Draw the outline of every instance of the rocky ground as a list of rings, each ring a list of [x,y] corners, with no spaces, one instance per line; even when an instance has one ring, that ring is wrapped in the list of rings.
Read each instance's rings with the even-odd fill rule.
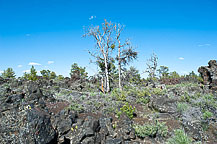
[[[213,144],[217,143],[217,127],[216,123],[217,117],[217,104],[216,81],[217,67],[216,62],[211,61],[207,67],[202,67],[199,69],[205,81],[205,84],[187,82],[171,85],[167,85],[156,82],[148,82],[143,86],[138,87],[130,86],[125,86],[124,91],[120,91],[115,88],[111,93],[105,94],[101,92],[92,91],[80,92],[74,90],[74,84],[70,83],[66,80],[58,81],[41,79],[37,81],[28,81],[20,79],[0,79],[0,143],[3,144],[150,144],[179,143],[179,141],[186,143],[202,143]]]

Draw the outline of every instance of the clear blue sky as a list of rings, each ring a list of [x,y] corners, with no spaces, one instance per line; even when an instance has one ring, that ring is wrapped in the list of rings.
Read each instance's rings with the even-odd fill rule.
[[[36,70],[49,69],[61,74],[67,76],[72,63],[76,62],[82,66],[86,66],[89,73],[93,74],[97,71],[95,65],[89,63],[90,57],[86,50],[94,48],[94,41],[90,38],[82,38],[83,32],[83,26],[88,26],[92,24],[96,25],[102,23],[104,18],[110,21],[125,24],[124,37],[129,37],[137,48],[139,55],[138,60],[131,64],[138,68],[142,73],[146,68],[146,61],[154,51],[159,56],[159,65],[164,65],[169,67],[171,71],[175,70],[181,74],[187,73],[193,70],[196,71],[199,66],[204,65],[211,59],[217,59],[217,0],[106,0],[85,0],[0,0],[0,71],[9,67],[13,68],[18,76],[22,76],[23,72],[29,69],[31,64],[35,64]]]

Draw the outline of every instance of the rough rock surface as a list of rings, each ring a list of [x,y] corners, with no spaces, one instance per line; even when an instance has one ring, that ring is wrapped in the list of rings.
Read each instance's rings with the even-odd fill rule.
[[[182,83],[174,85],[163,85],[157,82],[153,85],[150,84],[146,86],[137,88],[137,87],[130,88],[126,93],[126,99],[122,101],[117,98],[113,93],[105,94],[97,92],[83,92],[73,91],[76,89],[68,78],[61,81],[49,80],[41,79],[37,81],[28,81],[20,79],[6,79],[0,78],[0,144],[141,144],[145,143],[156,144],[166,143],[169,138],[173,136],[175,129],[184,129],[187,134],[193,139],[193,143],[200,142],[210,144],[217,143],[216,139],[217,129],[216,125],[217,117],[217,94],[209,92],[197,83]],[[164,137],[158,133],[152,136],[146,134],[145,138],[139,137],[133,125],[148,125],[151,130],[157,121],[164,122],[168,129],[168,134]],[[216,61],[210,61],[209,66],[199,68],[203,75],[205,84],[208,84],[212,89],[215,88],[216,72]],[[123,111],[118,118],[118,114],[126,102],[136,110],[133,113],[133,117],[131,120]],[[129,110],[128,106],[125,110]]]
[[[201,66],[198,70],[198,71],[202,76],[203,80],[203,84],[207,85],[212,89],[217,91],[217,64],[216,60],[210,60],[208,64],[208,66]]]
[[[11,143],[18,144],[16,143],[25,144],[81,144],[79,143],[86,144],[103,143],[107,144],[114,143],[123,143],[126,141],[130,142],[136,138],[134,129],[132,127],[132,121],[128,117],[124,116],[122,117],[121,121],[118,121],[118,128],[114,129],[112,125],[113,119],[110,117],[103,115],[102,113],[97,115],[91,112],[87,109],[83,112],[74,111],[68,108],[70,102],[63,100],[54,98],[52,94],[50,94],[43,90],[44,85],[50,86],[46,83],[42,84],[40,82],[24,81],[20,83],[16,81],[6,83],[5,80],[0,87],[0,128],[0,135],[1,143],[6,144]],[[70,92],[74,100],[81,98],[82,95],[78,92]],[[77,104],[73,103],[72,107]]]

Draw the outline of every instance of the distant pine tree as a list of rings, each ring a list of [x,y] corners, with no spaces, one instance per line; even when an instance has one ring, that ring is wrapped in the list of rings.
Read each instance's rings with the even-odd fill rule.
[[[8,68],[7,70],[4,70],[3,74],[2,72],[2,77],[5,78],[15,78],[16,74],[15,76],[15,73],[12,68]]]

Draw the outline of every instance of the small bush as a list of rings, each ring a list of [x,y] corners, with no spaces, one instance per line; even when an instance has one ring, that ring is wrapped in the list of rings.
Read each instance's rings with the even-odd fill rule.
[[[177,111],[181,113],[188,109],[188,105],[185,103],[177,103]]]
[[[181,96],[181,101],[186,102],[190,102],[191,98],[187,92],[185,92],[185,94]]]
[[[150,99],[147,97],[139,97],[141,98],[137,98],[136,101],[138,103],[146,104],[149,103]]]
[[[133,88],[129,88],[127,91],[127,95],[136,97],[136,102],[139,103],[147,104],[150,100],[150,96],[151,96],[150,90],[149,90],[145,88],[141,89]]]
[[[213,118],[213,113],[207,110],[203,113],[203,119],[205,119],[206,120],[211,118],[212,116]]]
[[[123,89],[121,92],[121,90],[117,88],[115,89],[111,92],[111,95],[117,99],[117,100],[122,101],[126,101],[126,95],[127,95],[125,91]]]
[[[59,97],[64,96],[68,96],[73,92],[71,90],[65,89],[61,89],[59,93],[55,94]]]
[[[216,108],[217,107],[217,103],[215,99],[215,96],[212,94],[206,94],[208,95],[204,95],[203,98],[203,105],[207,106],[208,107],[212,107]]]
[[[132,106],[127,103],[129,102],[127,102],[119,109],[121,110],[117,112],[118,117],[120,117],[121,114],[124,113],[131,119],[132,119],[134,115],[133,115],[136,109],[134,108],[136,107],[132,107]]]
[[[188,137],[186,133],[185,134],[184,130],[178,129],[174,131],[176,132],[175,133],[173,137],[169,138],[167,144],[192,144],[192,139]]]
[[[84,109],[84,107],[80,104],[78,104],[74,102],[67,108],[70,109],[72,111],[78,112],[82,112]]]
[[[141,89],[133,88],[135,87],[131,87],[126,89],[127,93],[127,95],[134,96],[134,97],[138,97],[151,96],[150,90],[146,88]]]
[[[157,135],[159,136],[166,137],[168,133],[168,127],[164,124],[166,123],[161,123],[157,121],[155,122],[157,123],[152,124],[136,125],[133,126],[133,127],[135,130],[137,136],[143,138],[145,138],[147,136],[152,137],[156,137]]]
[[[151,92],[153,95],[162,95],[166,94],[166,91],[159,88],[153,88]]]

